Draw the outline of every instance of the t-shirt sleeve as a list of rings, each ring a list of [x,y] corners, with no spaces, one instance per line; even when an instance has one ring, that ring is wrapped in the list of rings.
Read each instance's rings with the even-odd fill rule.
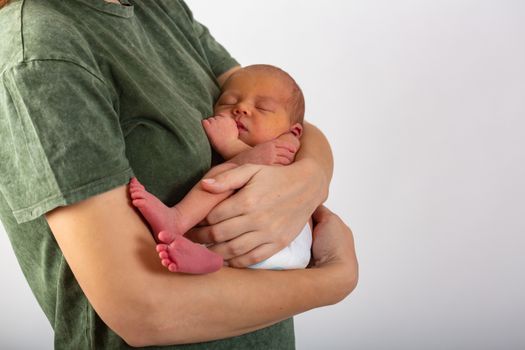
[[[217,42],[210,32],[208,28],[196,20],[188,6],[183,2],[181,2],[184,7],[193,27],[194,31],[196,34],[214,74],[217,77],[231,68],[240,65],[219,42]]]
[[[120,126],[115,94],[104,82],[85,68],[75,63],[57,60],[36,60],[22,63],[4,72],[0,77],[0,175],[0,190],[10,206],[18,223],[32,220],[56,207],[71,204],[127,183],[132,174],[125,152],[125,142]]]

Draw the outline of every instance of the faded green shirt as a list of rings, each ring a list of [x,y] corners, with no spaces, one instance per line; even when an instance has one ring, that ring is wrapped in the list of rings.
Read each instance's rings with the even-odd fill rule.
[[[118,349],[129,347],[101,321],[81,291],[53,237],[42,214],[54,208],[76,202],[127,183],[133,174],[168,205],[175,204],[210,167],[211,150],[200,121],[211,115],[213,103],[219,92],[216,77],[236,64],[235,60],[215,41],[206,28],[194,20],[190,11],[182,1],[159,0],[131,1],[121,5],[107,3],[101,0],[20,0],[10,2],[0,13],[0,217],[28,283],[55,331],[55,348],[60,349]],[[175,347],[197,349],[277,349],[294,347],[293,325],[291,319],[274,326],[242,336],[213,342]]]

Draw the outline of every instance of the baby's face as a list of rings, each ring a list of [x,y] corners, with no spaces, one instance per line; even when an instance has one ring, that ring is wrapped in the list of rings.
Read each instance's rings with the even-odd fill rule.
[[[289,115],[286,107],[286,103],[291,93],[285,84],[272,75],[256,71],[243,69],[232,76],[223,87],[223,91],[214,108],[214,115],[230,116],[236,121],[239,132],[239,139],[251,146],[266,142],[274,139],[290,130],[291,126]]]

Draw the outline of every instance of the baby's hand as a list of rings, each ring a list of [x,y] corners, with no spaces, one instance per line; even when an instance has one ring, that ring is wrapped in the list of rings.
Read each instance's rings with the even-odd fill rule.
[[[297,152],[299,149],[301,145],[299,137],[295,136],[292,132],[288,132],[279,136],[277,139],[278,140],[287,142],[293,146],[295,150],[294,152]]]
[[[217,115],[209,118],[202,121],[203,126],[210,142],[216,151],[223,155],[229,152],[232,144],[238,141],[239,132],[235,121],[230,117]]]
[[[255,146],[253,149],[243,152],[231,160],[238,165],[249,163],[253,164],[274,165],[288,165],[293,163],[295,155],[298,149],[295,145],[289,142],[278,139],[276,139]]]

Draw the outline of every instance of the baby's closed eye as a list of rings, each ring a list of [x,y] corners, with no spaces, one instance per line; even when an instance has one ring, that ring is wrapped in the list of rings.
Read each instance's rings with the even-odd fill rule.
[[[275,107],[272,105],[270,104],[260,103],[255,106],[255,107],[259,110],[267,112],[273,112],[275,111]]]
[[[233,105],[237,103],[237,99],[235,97],[231,96],[224,96],[220,98],[218,102],[219,105]]]

